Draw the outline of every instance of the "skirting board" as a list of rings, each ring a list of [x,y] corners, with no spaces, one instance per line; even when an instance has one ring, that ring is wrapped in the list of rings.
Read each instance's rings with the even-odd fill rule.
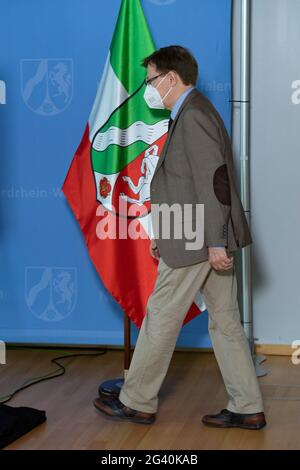
[[[291,356],[295,349],[293,349],[291,345],[286,344],[255,344],[255,350],[256,354],[266,355],[285,356]],[[195,352],[212,353],[214,349],[210,348],[176,348],[176,351],[187,352]]]
[[[256,344],[255,346],[255,350],[256,354],[266,355],[285,356],[292,356],[292,353],[296,350],[291,347],[291,345],[286,344]],[[176,348],[176,351],[181,351],[185,352],[189,351],[193,352],[213,352],[213,348]]]
[[[283,356],[292,356],[293,352],[295,352],[295,349],[290,345],[286,344],[256,344],[256,354],[270,355]]]
[[[285,356],[292,356],[292,353],[296,350],[291,347],[291,345],[275,344],[256,344],[255,346],[255,350],[256,354],[268,355]],[[181,351],[185,352],[189,351],[194,352],[213,352],[213,348],[176,348],[176,351]]]
[[[57,344],[44,344],[12,343],[7,343],[7,346],[12,348],[16,347],[17,348],[31,349],[34,348],[57,349],[58,347],[62,349],[101,349],[103,348],[109,350],[124,350],[124,347],[120,346],[108,345],[105,344],[101,345],[75,345],[67,344],[69,345]],[[286,344],[256,344],[255,346],[256,354],[268,355],[285,356],[291,356],[295,349],[293,349],[291,345]],[[213,348],[190,348],[176,347],[175,351],[186,352],[194,352],[209,353],[213,353]],[[132,353],[135,347],[131,347]]]

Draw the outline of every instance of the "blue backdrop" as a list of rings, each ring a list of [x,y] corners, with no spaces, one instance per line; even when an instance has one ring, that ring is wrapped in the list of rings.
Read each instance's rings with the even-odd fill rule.
[[[0,8],[0,76],[3,102],[6,88],[6,103],[0,105],[0,186],[1,190],[0,209],[0,339],[9,342],[123,345],[123,312],[103,286],[88,256],[81,233],[60,189],[75,151],[81,139],[96,93],[110,44],[121,0],[26,0],[2,0]],[[231,111],[231,0],[142,0],[142,5],[157,47],[173,44],[180,44],[189,48],[199,61],[200,78],[198,86],[213,102],[223,117],[230,133]],[[197,347],[210,347],[206,312],[185,326],[178,340],[178,346]],[[134,343],[139,332],[133,324],[132,329]]]

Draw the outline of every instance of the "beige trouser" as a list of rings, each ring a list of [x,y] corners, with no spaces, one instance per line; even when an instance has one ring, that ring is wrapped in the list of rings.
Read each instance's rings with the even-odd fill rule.
[[[147,312],[143,320],[128,373],[119,396],[122,403],[134,409],[145,412],[156,413],[158,406],[158,394],[167,372],[184,319],[198,291],[202,294],[209,313],[209,331],[215,354],[229,397],[228,409],[233,412],[240,413],[255,413],[263,411],[263,403],[248,343],[241,322],[237,297],[237,285],[235,267],[226,271],[215,271],[208,261],[189,266],[177,268],[169,268],[160,256],[158,268],[158,274],[154,289],[148,300],[147,307]]]

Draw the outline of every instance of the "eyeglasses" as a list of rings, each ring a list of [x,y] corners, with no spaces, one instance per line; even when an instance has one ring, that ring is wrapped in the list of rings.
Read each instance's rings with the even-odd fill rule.
[[[145,85],[152,84],[150,83],[159,77],[163,75],[166,75],[166,73],[161,73],[156,76],[151,78],[146,78],[144,81]]]

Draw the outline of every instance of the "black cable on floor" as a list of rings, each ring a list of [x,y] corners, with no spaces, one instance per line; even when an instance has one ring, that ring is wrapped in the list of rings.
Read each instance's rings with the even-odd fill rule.
[[[51,359],[51,363],[58,365],[58,369],[55,370],[43,376],[39,377],[35,377],[28,380],[19,388],[10,394],[0,398],[0,404],[4,404],[8,402],[18,393],[36,384],[64,375],[66,372],[66,367],[58,361],[60,360],[68,358],[68,359],[78,357],[83,357],[87,356],[89,357],[94,356],[98,356],[106,354],[108,350],[102,350],[101,352],[95,353],[88,353],[69,354]]]

